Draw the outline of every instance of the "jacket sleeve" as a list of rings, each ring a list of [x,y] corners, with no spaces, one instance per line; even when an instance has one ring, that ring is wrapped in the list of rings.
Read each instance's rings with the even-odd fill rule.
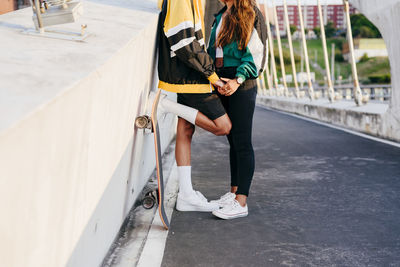
[[[191,0],[168,0],[168,8],[163,27],[166,36],[171,47],[171,57],[177,57],[191,68],[204,74],[204,76],[213,84],[220,79],[215,72],[215,69],[212,58],[208,55],[205,49],[204,39],[202,31],[202,19],[199,13],[197,15],[197,9],[193,10]]]
[[[259,74],[258,69],[254,61],[253,56],[255,56],[255,55],[251,53],[250,49],[247,47],[241,59],[241,64],[237,69],[236,73],[236,77],[240,77],[244,80],[257,78]]]
[[[263,72],[267,59],[268,52],[267,51],[267,31],[264,19],[258,9],[256,9],[256,13],[255,28],[254,28],[249,42],[243,55],[241,59],[241,65],[237,69],[236,77],[240,77],[245,80],[248,79],[253,79],[258,78],[259,74]]]

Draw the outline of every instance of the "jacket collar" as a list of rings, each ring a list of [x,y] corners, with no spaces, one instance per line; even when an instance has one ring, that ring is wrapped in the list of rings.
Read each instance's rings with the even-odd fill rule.
[[[223,13],[227,10],[227,6],[225,5],[219,12],[214,14],[214,17],[216,17]]]

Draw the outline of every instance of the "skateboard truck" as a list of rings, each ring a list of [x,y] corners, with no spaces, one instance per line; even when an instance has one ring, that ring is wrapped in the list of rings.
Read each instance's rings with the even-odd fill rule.
[[[136,127],[140,129],[152,129],[152,123],[151,118],[147,115],[144,115],[136,117],[135,122]]]

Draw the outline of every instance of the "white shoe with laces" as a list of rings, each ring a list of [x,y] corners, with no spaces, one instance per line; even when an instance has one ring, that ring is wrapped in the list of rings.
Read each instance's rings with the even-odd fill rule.
[[[201,192],[197,191],[192,191],[195,193],[188,195],[184,195],[180,193],[179,192],[177,200],[176,209],[179,211],[192,211],[207,212],[211,212],[216,210],[219,209],[219,205],[215,203],[211,203],[207,201],[207,199],[203,196]]]
[[[236,195],[236,194],[229,192],[227,192],[227,193],[220,197],[219,199],[215,200],[211,200],[210,203],[216,203],[221,207],[223,207],[229,204],[235,199]]]
[[[221,209],[213,211],[212,214],[219,218],[228,220],[229,219],[233,219],[241,217],[246,217],[248,214],[248,206],[242,207],[239,202],[235,199],[232,202]]]

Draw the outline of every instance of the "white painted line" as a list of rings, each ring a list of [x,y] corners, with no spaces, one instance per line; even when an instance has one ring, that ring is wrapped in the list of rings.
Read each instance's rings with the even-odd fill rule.
[[[164,253],[167,236],[169,231],[165,230],[163,226],[157,210],[154,217],[153,221],[141,254],[138,262],[137,267],[157,267],[161,266],[162,261]],[[171,224],[171,219],[173,210],[175,206],[177,195],[178,188],[177,169],[176,162],[172,168],[170,176],[167,181],[165,192],[165,197],[166,201],[165,206],[165,210],[168,218]]]
[[[399,148],[400,148],[400,143],[395,142],[368,135],[366,134],[351,130],[338,126],[330,124],[313,119],[312,119],[295,114],[275,109],[270,108],[261,104],[257,103],[257,106],[264,109],[287,115],[300,119],[311,122],[328,127],[338,130],[342,131],[355,135],[368,139],[378,142],[393,146]]]

